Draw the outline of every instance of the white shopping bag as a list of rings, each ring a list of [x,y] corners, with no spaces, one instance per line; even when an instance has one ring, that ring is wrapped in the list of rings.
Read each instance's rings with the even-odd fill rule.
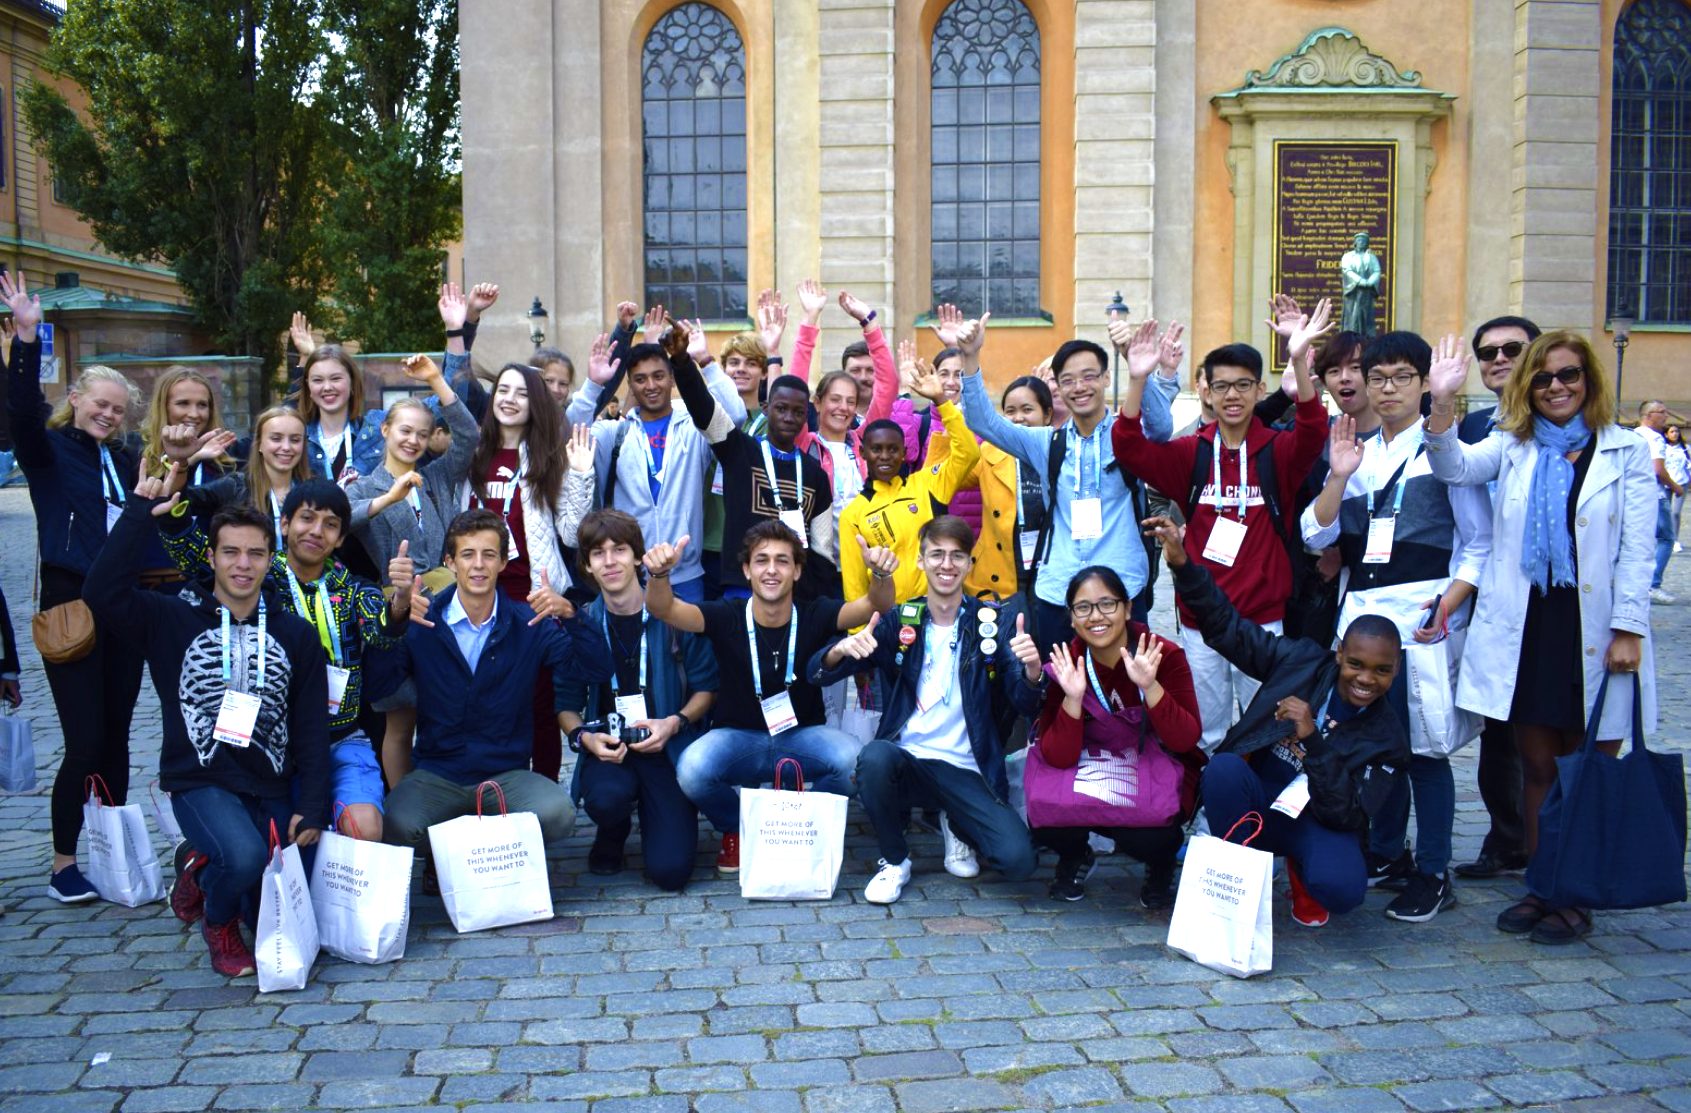
[[[848,800],[844,795],[804,790],[801,768],[793,758],[784,758],[776,765],[774,789],[741,789],[740,797],[741,866],[739,876],[741,896],[746,899],[775,900],[831,900],[841,872]],[[782,767],[791,764],[798,776],[798,791],[784,791],[779,788]]]
[[[0,791],[18,793],[33,791],[37,781],[31,720],[13,714],[10,705],[0,701],[3,712],[0,716]]]
[[[331,954],[348,961],[371,964],[385,963],[404,956],[409,922],[409,898],[414,852],[411,847],[396,847],[324,831],[319,842],[309,889],[322,948]]]
[[[1460,749],[1478,735],[1483,725],[1482,718],[1456,705],[1454,697],[1458,679],[1455,663],[1460,657],[1465,631],[1455,631],[1442,641],[1430,644],[1406,642],[1403,648],[1406,664],[1411,749],[1414,754],[1435,757],[1447,756]]]
[[[1167,946],[1209,969],[1243,978],[1272,969],[1272,854],[1212,836],[1194,836],[1188,844],[1167,940]],[[1238,822],[1254,821],[1260,833],[1263,818],[1253,811]]]
[[[845,684],[844,707],[839,726],[843,732],[865,744],[875,739],[882,714],[881,710],[867,707],[868,684],[848,680],[841,683]]]
[[[165,889],[161,870],[140,805],[117,806],[111,803],[111,795],[102,777],[88,777],[86,784],[88,795],[84,807],[84,824],[89,850],[86,877],[103,899],[130,907],[134,907],[164,899]]]
[[[1026,798],[1024,785],[1028,746],[1006,755],[1005,764],[1009,801],[1022,821],[1026,823]]]
[[[271,856],[262,876],[259,914],[254,947],[259,988],[261,992],[303,989],[321,947],[310,892],[298,845],[281,846],[273,820],[270,828]]]
[[[477,787],[477,815],[461,817],[429,827],[430,848],[445,908],[457,932],[463,933],[552,918],[554,914],[539,820],[533,812],[507,813],[502,788],[489,780]],[[496,816],[482,814],[482,797],[489,787],[497,793],[500,811]]]
[[[148,792],[153,814],[160,832],[171,844],[173,849],[185,839],[170,803],[170,794],[164,793],[162,802],[157,791],[158,782],[155,780],[149,785]]]

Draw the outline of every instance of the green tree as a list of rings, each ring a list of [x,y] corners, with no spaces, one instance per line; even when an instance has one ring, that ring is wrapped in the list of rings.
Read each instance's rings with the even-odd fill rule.
[[[167,262],[217,344],[234,353],[260,356],[273,365],[290,312],[310,305],[322,279],[316,229],[324,202],[322,161],[330,124],[317,93],[327,44],[317,0],[76,0],[53,35],[46,59],[47,70],[74,81],[86,94],[85,112],[78,113],[54,87],[38,82],[22,91],[25,120],[46,151],[70,204],[87,220],[102,243],[122,256]]]
[[[443,245],[457,236],[461,225],[457,19],[457,0],[325,0],[325,23],[332,48],[322,84],[339,154],[320,238],[333,296],[327,311],[330,324],[371,351],[421,350],[439,344],[439,320],[435,305]]]

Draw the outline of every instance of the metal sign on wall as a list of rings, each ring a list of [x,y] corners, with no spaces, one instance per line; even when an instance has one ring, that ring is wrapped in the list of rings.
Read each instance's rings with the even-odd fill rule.
[[[1333,299],[1334,320],[1339,320],[1342,306],[1341,258],[1352,249],[1355,235],[1362,231],[1370,236],[1369,249],[1378,257],[1383,278],[1374,305],[1377,333],[1394,328],[1396,299],[1393,288],[1396,247],[1397,144],[1393,142],[1278,140],[1274,141],[1273,290],[1292,295],[1307,313],[1322,296]],[[1282,364],[1286,358],[1283,341],[1276,340],[1276,364]]]

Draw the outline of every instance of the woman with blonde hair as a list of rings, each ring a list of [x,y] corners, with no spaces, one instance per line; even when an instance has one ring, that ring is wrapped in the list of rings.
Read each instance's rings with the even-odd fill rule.
[[[107,367],[88,367],[77,377],[59,411],[51,413],[40,386],[40,299],[29,295],[22,275],[0,274],[0,294],[10,309],[14,335],[7,366],[7,398],[17,462],[27,478],[36,520],[40,565],[40,605],[43,610],[80,602],[87,573],[128,496],[137,465],[121,445],[126,419],[140,409],[133,386],[120,374]],[[78,660],[44,665],[64,737],[64,752],[52,791],[53,866],[47,895],[66,904],[92,901],[99,895],[78,870],[76,859],[86,781],[91,775],[103,778],[113,803],[126,802],[129,774],[129,731],[142,673],[141,647],[125,639],[108,638],[96,627],[93,649]]]
[[[299,412],[288,406],[273,406],[262,412],[255,421],[249,460],[245,471],[223,476],[204,485],[188,488],[182,495],[190,511],[199,516],[208,516],[223,506],[247,502],[269,514],[276,530],[278,552],[282,550],[281,529],[281,508],[294,483],[311,478],[312,472],[306,452],[306,426]]]
[[[191,431],[195,436],[223,428],[217,389],[204,374],[188,366],[174,365],[165,370],[155,382],[151,402],[141,428],[143,451],[142,467],[147,476],[162,477],[167,473],[170,461],[165,430]],[[199,485],[237,470],[239,465],[225,452],[210,455],[197,452],[188,461],[188,475],[190,484]]]
[[[1524,850],[1535,852],[1539,809],[1556,777],[1556,759],[1579,748],[1604,677],[1617,673],[1596,726],[1599,749],[1615,754],[1632,721],[1636,673],[1646,731],[1656,727],[1656,697],[1649,600],[1656,520],[1656,481],[1650,451],[1638,434],[1617,424],[1614,392],[1594,348],[1578,333],[1558,329],[1534,339],[1503,388],[1496,432],[1478,444],[1462,444],[1455,428],[1455,398],[1467,381],[1468,357],[1460,337],[1446,337],[1434,354],[1429,379],[1433,401],[1426,427],[1426,446],[1435,476],[1455,486],[1495,482],[1493,550],[1481,578],[1456,692],[1459,706],[1511,725],[1523,764]],[[1555,907],[1531,892],[1499,916],[1497,928],[1549,944],[1570,943],[1592,929],[1589,909]]]

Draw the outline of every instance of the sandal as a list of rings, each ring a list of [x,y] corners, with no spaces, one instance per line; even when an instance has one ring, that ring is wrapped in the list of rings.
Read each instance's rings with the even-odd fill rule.
[[[1574,907],[1551,910],[1533,929],[1530,938],[1535,943],[1550,945],[1563,945],[1571,943],[1588,934],[1592,929],[1591,914],[1586,910]]]
[[[1497,930],[1511,934],[1524,934],[1532,931],[1553,909],[1541,899],[1530,894],[1522,900],[1499,914],[1496,923]]]

